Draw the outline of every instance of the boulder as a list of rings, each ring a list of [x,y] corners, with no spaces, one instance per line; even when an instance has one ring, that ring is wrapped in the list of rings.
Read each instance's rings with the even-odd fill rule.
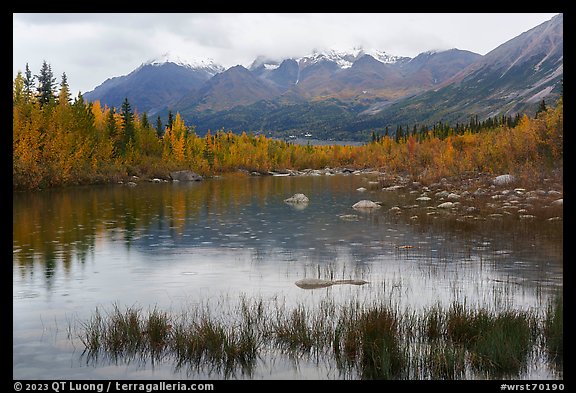
[[[404,185],[391,185],[393,186],[386,187],[381,190],[385,191],[395,191],[405,187]]]
[[[357,209],[375,209],[380,208],[380,205],[379,205],[372,201],[368,200],[361,200],[352,206],[352,208]]]
[[[493,180],[493,184],[497,186],[501,186],[508,185],[512,183],[516,180],[515,177],[509,174],[506,174],[495,177]]]
[[[556,200],[551,203],[552,206],[563,206],[563,198],[561,199]]]
[[[305,195],[301,193],[296,193],[291,197],[284,200],[284,202],[291,204],[305,204],[309,203],[309,198]]]
[[[434,195],[438,198],[446,198],[450,193],[448,191],[444,190],[439,192],[438,192]]]
[[[189,170],[183,170],[179,171],[174,171],[169,174],[171,179],[175,181],[199,181],[203,180],[202,176],[199,175]]]
[[[455,206],[453,202],[445,202],[437,206],[437,208],[441,208],[446,209],[453,208]]]

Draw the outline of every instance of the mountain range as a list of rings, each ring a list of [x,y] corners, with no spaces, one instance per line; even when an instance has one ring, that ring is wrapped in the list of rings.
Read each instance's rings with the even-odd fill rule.
[[[209,59],[192,61],[170,54],[147,61],[127,75],[109,79],[83,96],[90,101],[99,100],[103,104],[119,108],[125,97],[140,113],[167,118],[168,112],[179,112],[187,124],[195,126],[198,133],[222,128],[234,131],[272,132],[276,136],[311,132],[316,137],[326,139],[365,139],[369,133],[398,125],[429,124],[439,121],[447,122],[468,121],[472,115],[482,119],[492,116],[534,111],[541,100],[553,101],[561,93],[563,73],[563,14],[558,14],[550,20],[504,43],[485,55],[458,49],[424,52],[413,58],[392,55],[383,51],[358,47],[344,51],[315,51],[307,56],[276,60],[259,55],[248,68],[238,65],[226,69]]]

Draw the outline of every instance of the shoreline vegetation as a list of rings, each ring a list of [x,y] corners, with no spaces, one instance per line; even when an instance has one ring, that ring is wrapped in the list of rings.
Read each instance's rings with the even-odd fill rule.
[[[24,191],[76,185],[112,183],[127,181],[134,176],[144,179],[167,179],[171,171],[190,170],[205,177],[236,173],[266,174],[272,171],[296,171],[327,168],[374,169],[387,174],[408,176],[411,180],[426,184],[467,173],[499,175],[505,173],[513,174],[522,186],[539,183],[546,177],[562,178],[563,164],[563,98],[559,99],[554,107],[541,107],[534,119],[524,115],[514,120],[505,117],[480,123],[476,120],[454,126],[443,124],[402,129],[398,126],[395,132],[382,136],[373,134],[372,140],[361,146],[339,145],[301,145],[257,135],[221,130],[201,136],[196,134],[194,126],[187,126],[179,114],[169,117],[168,124],[163,125],[160,119],[149,120],[146,113],[139,114],[133,111],[127,98],[119,109],[102,106],[99,102],[87,103],[80,94],[72,101],[64,73],[58,94],[51,90],[43,95],[33,93],[28,69],[25,77],[20,72],[13,82],[13,191]]]
[[[331,298],[324,298],[315,306],[300,304],[290,309],[276,299],[248,298],[241,296],[237,304],[218,304],[216,315],[208,304],[202,303],[178,313],[172,313],[154,308],[147,311],[135,306],[122,309],[116,304],[108,311],[97,308],[89,320],[80,322],[81,328],[74,331],[84,346],[83,354],[89,362],[110,361],[172,362],[177,370],[214,373],[228,378],[252,376],[260,361],[275,356],[287,356],[295,362],[311,358],[331,364],[340,376],[349,379],[440,379],[445,380],[479,378],[495,379],[517,378],[535,361],[560,372],[563,367],[563,301],[561,292],[551,299],[546,310],[492,309],[455,300],[448,306],[435,305],[421,310],[400,309],[397,305],[378,299],[363,303],[354,299],[339,305]]]

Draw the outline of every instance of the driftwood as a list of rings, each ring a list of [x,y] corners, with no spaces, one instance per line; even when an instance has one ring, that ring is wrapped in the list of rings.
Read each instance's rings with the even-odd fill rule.
[[[299,287],[305,289],[312,289],[328,287],[334,285],[348,284],[355,285],[363,285],[369,282],[362,280],[354,280],[350,279],[346,280],[328,280],[311,278],[307,278],[294,282]]]

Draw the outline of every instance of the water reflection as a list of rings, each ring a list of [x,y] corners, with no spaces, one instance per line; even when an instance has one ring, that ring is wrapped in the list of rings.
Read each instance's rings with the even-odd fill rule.
[[[512,301],[523,307],[540,307],[546,300],[542,295],[562,285],[563,259],[562,225],[556,222],[530,223],[510,217],[497,220],[471,220],[449,215],[427,216],[425,206],[411,208],[410,214],[400,215],[390,209],[396,206],[414,206],[415,196],[407,192],[355,191],[375,180],[362,176],[275,177],[215,179],[197,183],[163,184],[142,183],[133,188],[120,185],[77,188],[18,194],[13,196],[13,269],[14,327],[14,368],[15,376],[39,378],[66,374],[70,369],[70,361],[57,365],[30,357],[32,346],[42,344],[41,356],[57,355],[65,358],[70,348],[55,349],[41,340],[45,320],[70,319],[72,315],[86,317],[98,306],[112,303],[150,305],[158,304],[173,308],[205,298],[216,299],[241,293],[258,296],[281,296],[289,304],[317,301],[322,295],[343,299],[360,295],[369,297],[392,296],[402,305],[416,307],[458,299],[498,307],[498,301]],[[340,286],[305,291],[293,284],[302,278],[361,279],[371,282],[361,288]],[[351,208],[361,198],[381,202],[381,209],[364,213]],[[305,209],[296,209],[283,201],[296,193],[304,193],[310,200]],[[97,371],[75,370],[80,378],[93,377],[105,369],[103,364]],[[269,367],[259,362],[257,369]]]

